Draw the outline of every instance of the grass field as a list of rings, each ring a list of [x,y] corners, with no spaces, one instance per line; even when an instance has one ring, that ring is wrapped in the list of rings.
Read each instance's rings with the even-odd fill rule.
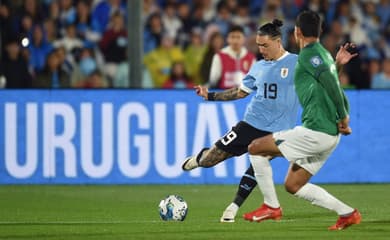
[[[327,227],[335,222],[337,217],[334,213],[311,205],[304,201],[293,197],[284,192],[283,187],[278,185],[277,189],[284,212],[284,217],[280,222],[268,221],[260,223],[249,223],[238,217],[235,223],[219,223],[219,218],[226,205],[231,201],[236,190],[236,186],[230,185],[149,185],[93,186],[0,186],[0,239],[137,239],[273,239],[380,239],[390,239],[390,184],[379,184],[377,185],[324,185],[326,189],[361,211],[363,218],[362,223],[343,231],[333,232],[328,231]],[[157,208],[159,201],[168,194],[178,194],[184,197],[189,205],[189,212],[184,222],[164,222],[160,220]],[[245,212],[258,207],[261,200],[261,196],[257,188],[239,211],[239,217]]]

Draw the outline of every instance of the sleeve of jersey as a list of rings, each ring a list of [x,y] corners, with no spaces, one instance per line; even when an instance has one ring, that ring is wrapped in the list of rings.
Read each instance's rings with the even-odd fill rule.
[[[344,103],[346,110],[349,115],[350,112],[350,107],[348,99],[346,96],[344,91],[342,91]]]
[[[255,84],[256,79],[255,78],[253,75],[253,74],[255,71],[256,67],[256,63],[254,64],[253,64],[247,74],[243,79],[240,88],[241,90],[249,94],[257,89],[256,85]]]
[[[345,118],[348,114],[348,110],[346,109],[349,109],[348,102],[344,102],[345,96],[342,89],[340,87],[338,83],[338,79],[336,78],[334,74],[332,74],[329,68],[322,68],[318,73],[318,79],[321,84],[324,88],[336,106],[339,117],[341,119]]]

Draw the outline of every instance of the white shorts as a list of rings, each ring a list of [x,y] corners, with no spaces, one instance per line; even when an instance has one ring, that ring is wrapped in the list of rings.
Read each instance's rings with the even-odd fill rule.
[[[273,133],[273,137],[280,151],[287,160],[300,166],[313,175],[317,173],[330,155],[336,147],[340,140],[340,135],[333,136],[322,132],[312,130],[302,126],[298,126],[292,129]]]

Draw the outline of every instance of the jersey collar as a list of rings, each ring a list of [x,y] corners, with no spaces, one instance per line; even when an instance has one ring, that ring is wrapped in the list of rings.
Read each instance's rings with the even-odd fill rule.
[[[273,61],[279,61],[283,59],[290,54],[288,53],[290,52],[286,51],[285,52],[282,56],[275,60]]]

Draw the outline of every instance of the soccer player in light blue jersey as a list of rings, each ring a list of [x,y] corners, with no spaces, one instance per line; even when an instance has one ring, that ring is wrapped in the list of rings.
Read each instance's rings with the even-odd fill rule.
[[[299,103],[295,92],[293,79],[297,56],[286,51],[281,44],[281,31],[282,21],[275,19],[270,23],[266,23],[257,30],[256,42],[264,59],[255,63],[244,78],[240,87],[233,88],[220,92],[209,92],[207,87],[197,85],[196,90],[198,95],[209,101],[226,101],[244,98],[253,92],[253,96],[247,108],[243,119],[210,148],[204,148],[196,155],[187,157],[182,166],[183,171],[189,171],[198,167],[211,167],[233,156],[240,156],[248,151],[248,146],[254,139],[272,134],[277,131],[293,128],[296,124]],[[259,169],[264,171],[254,173],[251,166],[242,179],[234,202],[229,205],[222,215],[221,222],[233,222],[238,209],[250,193],[257,183],[264,194],[264,206],[272,210],[273,214],[264,218],[254,220],[259,221],[266,219],[280,219],[282,214],[279,202],[275,191],[269,157],[248,155],[252,164],[260,165]],[[251,186],[241,188],[242,184]]]

